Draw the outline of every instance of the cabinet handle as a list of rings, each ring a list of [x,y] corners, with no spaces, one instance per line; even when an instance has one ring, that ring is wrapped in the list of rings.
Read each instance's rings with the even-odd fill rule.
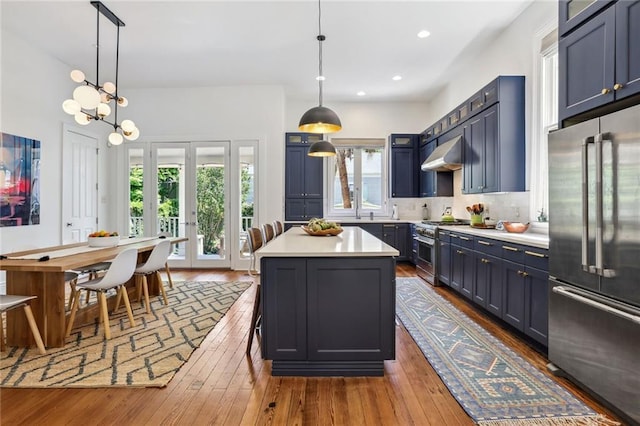
[[[615,91],[619,90],[624,87],[624,85],[619,83],[615,83],[613,87]]]
[[[546,255],[541,253],[539,253],[528,251],[525,250],[525,254],[532,256],[541,258],[545,258],[549,256]]]
[[[451,234],[450,237],[453,238],[458,238],[458,236],[453,234]]]
[[[491,262],[487,259],[483,258],[482,257],[481,262],[487,264]]]
[[[462,255],[464,254],[464,252],[460,250],[456,250],[457,254]]]
[[[488,246],[492,246],[492,244],[488,242],[480,240],[477,241],[477,242],[482,245]]]
[[[504,246],[503,244],[502,248],[509,251],[517,252],[520,251],[516,248],[508,246]]]
[[[518,270],[518,275],[521,275],[523,277],[527,277],[529,274],[526,272]]]
[[[467,237],[460,236],[459,238],[462,240],[468,241],[471,239]]]
[[[610,93],[611,89],[607,88],[603,88],[601,92],[602,95],[606,95],[606,94]]]

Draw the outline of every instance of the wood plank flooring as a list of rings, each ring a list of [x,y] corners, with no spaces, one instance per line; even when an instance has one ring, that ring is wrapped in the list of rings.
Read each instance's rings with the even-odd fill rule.
[[[396,360],[385,362],[385,376],[372,378],[284,378],[270,376],[270,362],[261,360],[256,340],[249,358],[245,352],[255,289],[255,284],[239,299],[167,386],[162,389],[117,388],[99,389],[0,389],[0,424],[5,425],[205,425],[435,425],[473,425],[472,421],[454,399],[401,324],[396,330]],[[531,363],[545,372],[546,358],[525,344],[504,327],[494,322],[445,288],[437,287],[438,292]],[[252,280],[243,272],[210,270],[171,271],[174,282],[185,280]],[[620,421],[617,417],[567,381],[554,378],[596,410]],[[397,276],[415,276],[415,268],[401,263],[397,269]]]

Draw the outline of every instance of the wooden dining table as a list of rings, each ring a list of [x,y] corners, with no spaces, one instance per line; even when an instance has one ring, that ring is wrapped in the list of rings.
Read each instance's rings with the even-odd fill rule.
[[[160,239],[159,237],[121,238],[119,245],[112,247],[89,247],[87,242],[62,245],[4,254],[0,260],[0,270],[6,271],[6,294],[30,295],[37,296],[30,304],[39,329],[46,347],[63,347],[65,343],[65,327],[68,314],[66,309],[64,272],[72,270],[81,270],[85,267],[97,263],[111,260],[124,250],[134,248],[138,250],[138,262],[144,262]],[[7,311],[6,332],[7,346],[31,346],[35,343],[24,315],[19,310]],[[75,323],[80,324],[98,319],[98,303],[83,306],[78,312]],[[153,274],[149,278],[149,294],[159,294],[159,287]],[[188,240],[183,237],[168,237],[173,245]],[[127,284],[130,294],[136,289],[132,278]],[[115,305],[115,295],[109,301],[111,307]]]

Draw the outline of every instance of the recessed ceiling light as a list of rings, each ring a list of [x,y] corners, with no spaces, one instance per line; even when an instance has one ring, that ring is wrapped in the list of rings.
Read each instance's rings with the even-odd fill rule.
[[[429,37],[431,33],[429,31],[425,30],[422,30],[416,35],[420,38],[425,38]]]
[[[402,76],[398,75],[396,75],[392,77],[392,80],[397,81],[398,81],[402,80]]]
[[[316,79],[318,81],[324,81],[325,79],[325,77],[323,76],[317,76]]]
[[[363,91],[359,91],[358,93],[357,91],[357,96],[365,96],[366,94],[367,93]]]

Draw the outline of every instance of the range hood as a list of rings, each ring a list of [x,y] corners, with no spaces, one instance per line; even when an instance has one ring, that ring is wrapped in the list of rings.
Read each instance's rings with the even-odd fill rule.
[[[421,168],[422,171],[450,171],[462,169],[462,136],[457,136],[439,146],[438,146],[428,158],[422,163]]]

